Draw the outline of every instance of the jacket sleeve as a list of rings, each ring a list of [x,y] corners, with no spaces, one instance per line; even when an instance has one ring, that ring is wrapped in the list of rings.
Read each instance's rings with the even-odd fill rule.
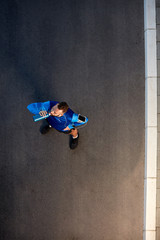
[[[79,122],[78,119],[78,114],[74,113],[72,117],[72,124],[69,124],[68,126],[70,129],[74,127],[75,125],[75,127],[78,126],[85,124],[89,121],[88,120],[87,116],[85,122]]]
[[[46,101],[48,102],[43,102],[33,103],[28,105],[27,108],[30,112],[34,114],[38,114],[41,110],[48,111],[50,107],[50,101]]]

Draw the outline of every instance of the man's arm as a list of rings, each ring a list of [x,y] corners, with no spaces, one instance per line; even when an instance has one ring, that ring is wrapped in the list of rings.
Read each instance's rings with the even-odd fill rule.
[[[30,112],[34,114],[38,114],[42,111],[48,111],[48,110],[50,106],[50,101],[46,101],[48,102],[43,102],[33,103],[27,106],[27,108]]]
[[[68,131],[72,129],[74,129],[74,127],[78,127],[79,126],[87,123],[88,122],[88,118],[86,117],[85,116],[85,121],[84,122],[82,121],[80,122],[78,118],[79,115],[75,113],[74,112],[72,119],[72,124],[70,124],[64,129],[63,130],[63,131],[67,131],[68,129]]]
[[[88,122],[88,118],[86,117],[85,116],[85,121],[83,121],[79,120],[79,114],[74,113],[72,117],[72,122],[75,127],[78,126],[85,124]]]

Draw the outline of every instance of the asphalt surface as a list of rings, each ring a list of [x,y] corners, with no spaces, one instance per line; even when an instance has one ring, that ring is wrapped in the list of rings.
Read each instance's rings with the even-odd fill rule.
[[[144,44],[143,33],[143,0],[80,0],[34,0],[0,0],[0,50],[0,99],[1,115],[0,119],[1,133],[0,144],[1,148],[0,189],[0,213],[1,226],[0,239],[5,240],[136,240],[142,239],[143,229],[143,188],[144,166]],[[68,149],[69,137],[52,129],[47,135],[42,136],[39,131],[42,122],[34,123],[26,107],[29,103],[49,100],[66,101],[72,110],[87,116],[89,120],[88,125],[80,130],[79,146],[75,151]]]

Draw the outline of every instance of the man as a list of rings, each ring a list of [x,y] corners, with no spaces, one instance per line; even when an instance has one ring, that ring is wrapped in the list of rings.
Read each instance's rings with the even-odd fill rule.
[[[70,147],[71,149],[75,149],[77,147],[78,143],[79,134],[77,128],[75,128],[83,124],[87,124],[88,118],[75,113],[69,108],[67,103],[66,102],[48,101],[47,102],[43,102],[33,103],[27,106],[28,110],[32,113],[35,114],[39,114],[44,117],[49,113],[50,116],[46,118],[48,125],[41,129],[41,133],[44,134],[48,132],[52,127],[59,131],[59,132],[63,132],[64,134],[68,134],[71,136],[70,141]]]

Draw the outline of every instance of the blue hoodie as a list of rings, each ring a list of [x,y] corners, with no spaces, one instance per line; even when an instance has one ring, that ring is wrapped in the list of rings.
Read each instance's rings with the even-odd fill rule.
[[[62,115],[64,116],[59,117],[53,116],[49,116],[47,119],[50,125],[54,128],[60,131],[66,132],[62,130],[64,130],[67,127],[71,129],[77,126],[79,126],[83,124],[87,123],[88,119],[87,117],[85,122],[78,123],[78,114],[75,113],[69,108],[67,112]],[[55,101],[46,101],[48,102],[43,102],[33,103],[27,106],[28,110],[32,113],[35,114],[39,114],[40,111],[45,111],[50,112],[51,108],[57,104],[59,102]]]

